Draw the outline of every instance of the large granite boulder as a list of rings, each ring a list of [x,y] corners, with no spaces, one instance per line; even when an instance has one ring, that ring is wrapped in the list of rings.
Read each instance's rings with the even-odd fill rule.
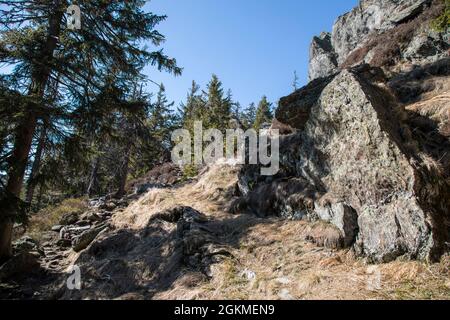
[[[371,69],[366,66],[343,71],[334,77],[318,81],[322,86],[314,85],[315,91],[306,87],[281,100],[277,113],[288,125],[301,129],[294,137],[282,138],[280,145],[280,168],[290,168],[283,177],[275,177],[274,181],[255,183],[246,198],[246,206],[259,210],[263,202],[253,194],[264,194],[264,199],[275,199],[277,205],[270,208],[274,214],[282,216],[289,212],[304,212],[312,219],[324,220],[336,226],[344,236],[346,246],[353,245],[357,252],[373,261],[389,261],[401,255],[422,259],[437,259],[443,252],[449,237],[450,188],[444,177],[434,173],[415,149],[409,129],[401,120],[404,114],[397,108],[396,100],[384,84],[378,69]],[[290,181],[294,184],[295,188],[284,188]],[[311,200],[316,204],[311,211]],[[246,178],[245,170],[240,176]]]

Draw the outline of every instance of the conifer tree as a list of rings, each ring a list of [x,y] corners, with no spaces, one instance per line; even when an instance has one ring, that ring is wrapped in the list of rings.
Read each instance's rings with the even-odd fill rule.
[[[199,94],[200,86],[193,80],[191,87],[187,95],[186,102],[181,104],[179,110],[181,121],[182,126],[186,129],[193,127],[193,122],[203,105],[201,94]]]
[[[258,105],[258,107],[256,112],[255,121],[253,127],[257,130],[261,129],[262,125],[265,123],[269,123],[273,120],[273,115],[271,109],[272,104],[268,101],[266,96],[263,96],[261,100]]]
[[[242,122],[244,126],[245,129],[253,128],[256,117],[256,107],[254,103],[253,102],[243,111],[242,118]]]
[[[154,27],[166,17],[142,11],[145,1],[140,0],[120,1],[106,1],[100,0],[84,1],[79,3],[82,15],[82,30],[73,30],[67,27],[66,9],[69,5],[68,1],[60,0],[30,1],[10,1],[0,1],[0,63],[14,66],[14,71],[11,77],[17,79],[17,83],[22,85],[21,91],[26,93],[19,106],[20,112],[16,120],[9,159],[8,176],[5,191],[9,197],[20,197],[33,140],[38,123],[42,116],[52,112],[65,122],[76,109],[78,117],[84,119],[86,111],[93,111],[89,108],[91,96],[99,92],[99,88],[111,74],[129,83],[139,77],[143,65],[148,64],[155,65],[158,69],[180,74],[181,69],[177,67],[175,60],[168,57],[161,50],[149,51],[141,44],[148,43],[158,46],[164,41],[164,37]],[[1,205],[0,212],[0,261],[11,255],[11,241],[14,212]],[[70,101],[61,105],[57,110],[49,109],[45,101],[45,96],[51,80],[58,82],[60,91],[68,100],[79,100],[81,107],[77,107]],[[92,113],[107,114],[109,110],[108,104],[103,104]]]
[[[174,102],[169,103],[165,92],[165,88],[163,84],[161,84],[155,102],[151,104],[151,111],[148,125],[152,136],[158,146],[160,157],[167,158],[167,154],[170,154],[171,144],[171,136],[172,132],[178,125],[178,119],[173,109]]]
[[[294,77],[292,85],[294,90],[294,91],[298,90],[299,85],[298,83],[299,79],[297,73],[297,71],[294,71]]]
[[[227,129],[231,118],[231,111],[232,103],[230,95],[225,96],[221,82],[216,75],[213,74],[211,79],[207,86],[207,105],[206,114],[201,116],[204,122],[204,126],[208,128],[215,128],[223,131]]]

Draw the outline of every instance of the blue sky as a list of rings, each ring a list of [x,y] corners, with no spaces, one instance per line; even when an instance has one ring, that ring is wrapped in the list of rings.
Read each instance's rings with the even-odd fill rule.
[[[197,81],[203,88],[213,73],[217,74],[224,84],[225,89],[231,89],[235,100],[245,106],[252,102],[257,102],[262,95],[267,95],[270,101],[277,102],[279,98],[292,92],[293,73],[296,69],[301,85],[306,85],[309,49],[312,37],[323,31],[330,31],[334,22],[338,16],[350,10],[357,5],[358,0],[188,0],[151,0],[146,6],[146,10],[160,14],[166,14],[169,18],[158,26],[158,30],[166,36],[167,40],[163,47],[166,53],[176,58],[179,65],[184,68],[183,76],[175,77],[159,72],[152,68],[147,68],[146,73],[153,81],[164,83],[169,99],[175,101],[176,105],[185,99],[192,80]],[[156,91],[155,85],[149,85],[148,91]]]

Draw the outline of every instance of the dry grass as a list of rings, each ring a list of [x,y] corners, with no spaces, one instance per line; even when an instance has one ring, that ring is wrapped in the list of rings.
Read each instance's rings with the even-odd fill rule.
[[[306,238],[310,241],[321,247],[325,247],[334,249],[338,249],[343,248],[344,244],[343,237],[341,233],[338,228],[331,224],[321,221],[319,221],[308,227],[307,235]]]
[[[189,206],[203,213],[213,215],[217,217],[225,215],[221,210],[231,196],[237,181],[237,167],[230,166],[223,164],[219,164],[212,167],[204,173],[199,176],[197,181],[177,188],[169,189],[154,189],[149,192],[127,208],[124,212],[116,214],[113,219],[114,224],[119,227],[135,229],[143,228],[154,214],[161,211],[179,206]]]
[[[243,239],[241,248],[234,252],[235,258],[216,266],[216,271],[212,281],[200,286],[202,293],[197,292],[198,299],[365,299],[450,299],[449,268],[449,259],[445,257],[440,264],[430,266],[420,262],[406,262],[398,261],[383,265],[367,265],[364,260],[355,258],[350,250],[337,251],[318,247],[303,240],[307,228],[305,222],[274,222],[268,225],[258,225]],[[249,273],[255,277],[248,278]]]
[[[34,214],[31,218],[27,233],[30,236],[34,239],[38,241],[42,240],[43,233],[50,230],[52,226],[56,225],[59,221],[62,216],[66,214],[74,212],[80,214],[87,210],[87,204],[86,199],[82,198],[71,198],[63,201],[59,204],[47,207]]]
[[[432,177],[445,177],[446,173],[442,164],[427,154],[423,153],[419,153],[418,156],[421,160],[421,164],[425,167],[431,176]]]
[[[445,257],[440,264],[430,265],[420,262],[398,261],[383,265],[369,265],[362,259],[356,258],[351,250],[337,250],[320,247],[305,240],[311,231],[311,225],[303,221],[287,221],[275,218],[262,219],[249,215],[230,216],[221,209],[236,181],[236,168],[218,164],[198,177],[197,181],[175,189],[152,190],[124,211],[115,215],[114,220],[115,226],[133,229],[142,229],[156,212],[179,205],[190,206],[208,215],[213,220],[226,224],[230,233],[221,235],[229,243],[227,250],[233,255],[211,266],[211,279],[196,271],[186,269],[168,288],[153,294],[152,299],[338,299],[450,299],[450,257]]]
[[[383,289],[376,294],[385,299],[418,299],[422,300],[427,299],[450,299],[450,258],[445,256],[439,264],[429,265],[418,262],[393,262],[389,264],[379,266],[383,281],[390,284]]]
[[[409,111],[412,111],[421,115],[429,118],[437,123],[439,128],[440,133],[445,136],[450,137],[450,91],[449,91],[442,94],[430,97],[429,98],[430,94],[422,98],[422,100],[416,103],[406,106],[405,109]],[[450,79],[447,79],[449,84],[450,84]]]

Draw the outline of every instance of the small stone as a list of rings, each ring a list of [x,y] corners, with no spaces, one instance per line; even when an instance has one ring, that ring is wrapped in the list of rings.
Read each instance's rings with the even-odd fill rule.
[[[281,284],[286,285],[290,283],[291,282],[289,278],[285,277],[278,277],[280,278],[276,278],[275,281]]]
[[[60,247],[65,248],[70,247],[72,243],[71,240],[67,239],[59,239],[56,243],[57,246]]]
[[[75,225],[83,227],[88,226],[90,225],[90,221],[81,220],[75,223],[77,224]]]
[[[101,226],[103,227],[98,227],[94,229],[85,231],[79,236],[75,238],[72,242],[72,247],[74,251],[78,252],[84,249],[89,246],[90,243],[96,238],[99,233],[103,231],[106,227],[107,226]]]
[[[51,229],[51,231],[58,232],[59,234],[60,230],[65,226],[61,225],[54,225]]]
[[[79,214],[76,212],[71,212],[64,214],[61,218],[59,222],[60,225],[64,225],[64,226],[73,224],[77,222],[79,218]]]
[[[110,201],[100,206],[99,208],[110,212],[114,210],[115,208],[116,210],[117,205],[113,202]]]
[[[283,289],[278,293],[278,297],[283,300],[295,300],[295,298],[290,294],[289,290],[284,288],[285,289]]]
[[[90,222],[101,221],[102,219],[102,217],[98,214],[94,212],[92,212],[90,213],[84,218]]]
[[[256,274],[254,271],[250,270],[246,270],[248,269],[244,270],[241,274],[242,277],[250,281],[255,279],[256,278]]]
[[[28,236],[25,236],[20,239],[14,242],[13,245],[14,252],[18,253],[19,252],[35,252],[39,254],[39,255],[43,255],[43,251],[35,240]]]
[[[46,241],[42,243],[42,247],[47,248],[47,247],[51,247],[52,245],[53,244],[49,241]]]
[[[344,238],[344,247],[350,247],[354,242],[358,232],[358,216],[355,210],[349,206],[341,202],[337,202],[330,205],[325,206],[321,206],[315,202],[315,212],[322,221],[328,222],[337,227],[341,232]]]

